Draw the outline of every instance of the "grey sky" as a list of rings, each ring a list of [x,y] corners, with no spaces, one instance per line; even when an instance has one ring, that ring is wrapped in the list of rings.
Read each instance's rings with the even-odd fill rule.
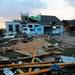
[[[23,12],[28,12],[26,11],[31,12],[33,10],[41,8],[45,9],[47,7],[46,3],[42,2],[40,1],[42,0],[0,0],[0,16],[3,17],[7,17],[5,18],[10,17],[15,17],[20,16],[20,13]]]
[[[66,0],[70,5],[74,7],[75,7],[75,0]],[[65,1],[65,0],[64,0],[64,1]]]
[[[24,13],[29,12],[30,15],[34,13],[39,13],[37,14],[42,13],[44,14],[45,13],[41,11],[44,10],[45,11],[46,9],[47,11],[45,12],[49,13],[47,12],[55,10],[55,12],[53,13],[58,13],[56,12],[60,10],[58,9],[64,9],[62,8],[66,9],[63,7],[67,5],[64,5],[65,2],[70,3],[68,4],[74,6],[75,4],[75,0],[0,0],[0,17],[7,18],[12,18],[10,19],[15,18],[19,18],[20,17],[20,13],[23,12]],[[60,11],[59,13],[61,14]],[[55,14],[53,14],[55,15],[57,14]],[[47,9],[50,9],[48,10]]]
[[[3,24],[6,20],[13,19],[19,19],[21,14],[21,12],[26,13],[28,12],[30,16],[31,15],[35,15],[40,13],[43,14],[48,15],[52,15],[56,16],[61,19],[75,19],[75,0],[0,0],[0,26],[2,26],[3,28],[4,24]]]

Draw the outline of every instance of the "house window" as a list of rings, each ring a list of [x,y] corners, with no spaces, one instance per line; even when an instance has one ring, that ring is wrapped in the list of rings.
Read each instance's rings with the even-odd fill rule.
[[[26,27],[25,23],[24,25],[23,23],[22,27]]]
[[[35,31],[32,29],[30,29],[30,31]]]
[[[9,25],[9,31],[13,32],[13,25]]]
[[[32,28],[32,25],[29,25],[29,28]]]
[[[20,32],[19,29],[19,25],[15,25],[16,32],[19,33]]]
[[[38,28],[39,31],[41,31],[41,28]]]
[[[38,27],[38,25],[35,25],[35,27]]]
[[[25,31],[27,31],[27,28],[24,28]]]
[[[61,27],[57,27],[55,28],[59,28]]]
[[[56,24],[55,20],[54,22],[53,20],[52,24]]]
[[[51,20],[50,23],[51,24],[52,24]]]

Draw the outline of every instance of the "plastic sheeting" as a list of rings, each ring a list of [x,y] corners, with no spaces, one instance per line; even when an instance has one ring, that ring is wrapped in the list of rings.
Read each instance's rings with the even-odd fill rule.
[[[69,62],[71,63],[75,62],[75,57],[70,56],[72,57],[66,56],[61,56],[61,57],[60,61],[67,62],[65,63]]]
[[[14,75],[14,73],[8,68],[4,68],[3,71],[4,74],[7,75]]]

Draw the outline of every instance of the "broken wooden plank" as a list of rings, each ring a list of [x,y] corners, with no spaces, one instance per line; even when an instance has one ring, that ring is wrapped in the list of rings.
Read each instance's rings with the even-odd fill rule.
[[[33,68],[40,67],[49,67],[53,65],[54,64],[48,63],[38,63],[40,64],[36,63],[29,63],[25,64],[10,64],[0,65],[0,69],[5,68],[24,68],[22,67],[26,68],[30,67],[28,68],[32,68],[35,67]],[[71,66],[69,65],[75,66],[75,63],[54,63],[62,67],[67,66]]]
[[[35,49],[35,51],[33,55],[33,57],[31,63],[34,63],[37,53],[38,49]],[[29,68],[29,72],[33,71],[32,70],[32,68]]]

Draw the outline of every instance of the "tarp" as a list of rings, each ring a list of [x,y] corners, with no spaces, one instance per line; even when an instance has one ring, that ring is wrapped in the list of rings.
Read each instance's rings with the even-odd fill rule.
[[[3,71],[4,74],[7,75],[14,75],[14,73],[8,68],[4,68]]]
[[[67,62],[65,63],[69,62],[71,63],[75,62],[75,57],[70,56],[72,57],[66,56],[61,56],[61,57],[60,61]]]
[[[61,69],[59,65],[55,64],[51,66],[51,70],[56,70],[56,71]]]

